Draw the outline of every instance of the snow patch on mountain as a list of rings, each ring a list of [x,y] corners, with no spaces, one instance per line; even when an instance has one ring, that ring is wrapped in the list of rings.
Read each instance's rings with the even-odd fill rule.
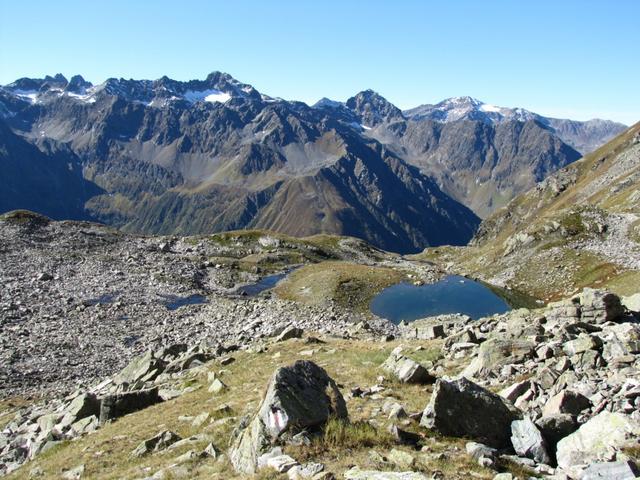
[[[214,89],[209,89],[202,91],[194,91],[190,90],[185,92],[183,96],[184,99],[191,103],[201,102],[220,103],[224,103],[232,98],[230,94]]]

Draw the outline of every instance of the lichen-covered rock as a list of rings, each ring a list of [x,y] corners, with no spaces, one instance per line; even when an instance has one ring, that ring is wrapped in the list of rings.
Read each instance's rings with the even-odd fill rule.
[[[609,460],[615,453],[628,446],[637,445],[637,440],[640,436],[640,424],[627,415],[603,411],[589,420],[573,433],[559,441],[557,448],[557,459],[559,467],[566,468],[577,465]]]
[[[238,432],[229,453],[232,464],[238,472],[248,474],[256,472],[258,457],[271,450],[274,445],[304,430],[320,429],[331,417],[347,419],[348,415],[345,402],[336,384],[321,367],[310,361],[298,361],[291,366],[281,368],[276,371],[270,382],[263,400],[257,412],[246,426]]]
[[[436,384],[429,403],[424,410],[421,421],[421,425],[447,436],[469,437],[495,448],[502,448],[510,445],[511,423],[521,418],[521,412],[503,398],[463,377],[453,381],[438,380]]]
[[[492,339],[481,344],[476,358],[467,367],[461,375],[468,378],[486,378],[492,374],[496,374],[504,365],[521,363],[528,359],[533,357],[535,345],[531,342],[522,340],[514,340]]]
[[[392,351],[390,355],[383,364],[382,368],[393,375],[399,380],[404,383],[415,383],[419,384],[432,383],[436,380],[423,366],[411,359],[401,354],[401,346]]]

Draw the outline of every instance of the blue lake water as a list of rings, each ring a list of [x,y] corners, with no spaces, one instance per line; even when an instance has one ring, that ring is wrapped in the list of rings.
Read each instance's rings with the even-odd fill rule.
[[[283,273],[275,274],[267,276],[261,279],[257,282],[247,285],[239,287],[236,291],[238,294],[248,296],[254,296],[264,291],[273,288],[281,280],[286,277],[289,272],[285,272]]]
[[[183,306],[190,305],[202,304],[207,303],[207,297],[203,295],[198,294],[188,295],[190,296],[181,297],[173,295],[161,295],[165,298],[164,304],[168,310],[175,310]]]
[[[372,299],[370,309],[372,313],[396,323],[403,320],[410,321],[425,317],[455,313],[465,314],[475,319],[487,316],[506,312],[511,309],[508,303],[486,286],[482,284],[461,276],[452,275],[432,284],[417,286],[406,283],[400,283],[387,288]]]

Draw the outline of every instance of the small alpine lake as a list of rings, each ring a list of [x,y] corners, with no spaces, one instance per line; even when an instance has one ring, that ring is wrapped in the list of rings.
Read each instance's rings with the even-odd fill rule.
[[[393,285],[385,289],[373,298],[370,304],[370,311],[380,317],[385,318],[397,324],[403,321],[412,321],[422,318],[446,314],[465,314],[475,319],[496,314],[504,313],[519,305],[512,305],[504,298],[496,293],[497,288],[490,288],[485,284],[457,275],[448,275],[436,283],[417,286],[404,282]]]

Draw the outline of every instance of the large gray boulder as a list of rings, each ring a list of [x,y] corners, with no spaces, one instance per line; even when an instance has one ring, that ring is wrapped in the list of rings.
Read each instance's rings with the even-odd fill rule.
[[[107,422],[128,414],[148,407],[155,404],[159,403],[163,400],[159,395],[158,387],[149,389],[110,395],[105,396],[101,399],[101,403],[99,421],[101,425]]]
[[[381,367],[394,376],[403,383],[410,383],[419,384],[432,383],[436,380],[423,366],[411,359],[401,354],[401,346],[392,351],[390,355]]]
[[[535,345],[531,342],[522,340],[492,339],[481,344],[477,356],[467,367],[461,375],[468,378],[475,378],[482,379],[498,372],[504,365],[513,364],[519,364],[533,357]]]
[[[599,324],[615,320],[624,314],[625,309],[621,302],[620,298],[616,295],[607,291],[588,288],[585,288],[580,295],[581,317],[582,322]]]
[[[298,361],[294,364],[277,370],[270,381],[264,398],[257,411],[245,428],[238,432],[229,452],[230,459],[235,469],[240,473],[251,474],[256,472],[258,458],[269,451],[276,445],[300,432],[322,428],[330,417],[348,419],[345,401],[336,384],[321,367],[310,361]]]
[[[420,425],[448,436],[463,437],[469,437],[495,448],[502,448],[510,445],[511,427],[512,421],[521,419],[521,412],[506,400],[490,391],[485,389],[463,377],[453,381],[438,380],[436,384],[430,400],[423,413]]]
[[[565,469],[573,466],[609,460],[615,453],[628,446],[636,445],[637,440],[640,436],[640,424],[629,416],[619,413],[603,411],[589,420],[576,431],[558,442],[557,449],[557,458],[558,466]]]
[[[522,420],[516,420],[512,422],[511,427],[512,436],[511,441],[515,451],[518,455],[533,459],[538,463],[549,464],[551,460],[547,450],[547,445],[541,433],[533,422],[527,417]]]

